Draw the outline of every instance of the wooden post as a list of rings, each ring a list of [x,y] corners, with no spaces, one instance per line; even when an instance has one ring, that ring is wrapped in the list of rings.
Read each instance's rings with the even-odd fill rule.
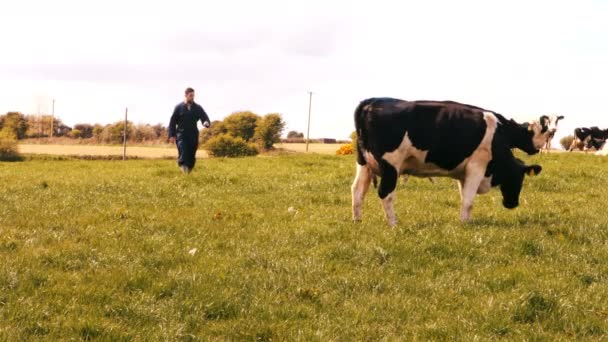
[[[310,127],[311,111],[312,95],[313,93],[309,91],[309,103],[308,122],[307,134],[306,143],[306,152],[310,151],[309,150],[309,137]]]
[[[123,160],[126,160],[126,155],[127,137],[127,131],[128,113],[128,108],[126,108],[125,111],[125,117],[123,135]]]

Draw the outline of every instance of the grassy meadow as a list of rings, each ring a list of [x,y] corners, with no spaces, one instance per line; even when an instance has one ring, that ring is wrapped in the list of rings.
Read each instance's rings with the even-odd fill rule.
[[[455,181],[410,178],[406,186],[399,184],[396,205],[399,223],[394,231],[386,225],[379,200],[372,188],[366,200],[362,224],[350,222],[350,186],[355,173],[354,156],[302,155],[232,159],[201,159],[190,176],[180,174],[173,160],[89,161],[33,157],[24,162],[0,163],[0,341],[92,339],[109,340],[292,340],[308,341],[401,340],[537,340],[608,339],[608,159],[599,156],[562,153],[523,158],[544,166],[541,175],[526,179],[520,207],[512,211],[502,208],[499,189],[477,197],[471,224],[458,223],[459,197]]]

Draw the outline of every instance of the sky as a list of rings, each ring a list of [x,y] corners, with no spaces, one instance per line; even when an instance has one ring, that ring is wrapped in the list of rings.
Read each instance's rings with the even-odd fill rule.
[[[213,120],[219,120],[235,111],[250,110],[258,114],[281,113],[289,130],[306,132],[310,90],[313,94],[310,137],[346,139],[354,129],[353,112],[360,100],[376,96],[390,96],[410,100],[452,100],[483,107],[520,121],[533,120],[544,114],[563,114],[557,137],[570,134],[575,127],[596,125],[608,127],[608,112],[604,104],[608,94],[608,1],[483,0],[357,1],[346,2],[311,0],[298,2],[262,0],[185,1],[73,1],[65,0],[43,1],[22,0],[0,2],[0,112],[17,111],[29,114],[50,112],[55,98],[55,112],[68,126],[83,122],[104,124],[121,120],[129,107],[129,119],[137,123],[167,124],[173,108],[182,99],[185,87],[196,88],[196,98]]]

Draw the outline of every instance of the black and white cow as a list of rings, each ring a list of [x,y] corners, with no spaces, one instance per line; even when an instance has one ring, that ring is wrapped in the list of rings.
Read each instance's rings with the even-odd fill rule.
[[[558,126],[559,121],[564,119],[564,116],[560,115],[542,115],[538,121],[541,126],[541,131],[546,138],[546,142],[542,149],[548,152],[550,151],[551,147],[552,140],[557,132]]]
[[[608,138],[608,129],[603,130],[596,126],[586,128],[588,127],[579,127],[574,130],[574,139],[571,144],[569,151],[573,151],[574,149],[578,149],[583,151],[587,151],[592,148],[598,151],[602,149]]]
[[[392,226],[397,225],[393,205],[395,197],[394,192],[399,175],[408,175],[420,177],[448,177],[458,180],[462,203],[460,218],[465,222],[470,220],[475,195],[486,193],[493,187],[500,186],[503,197],[503,205],[507,208],[518,207],[520,193],[525,175],[536,175],[543,169],[538,165],[528,166],[513,156],[511,148],[519,148],[530,155],[536,154],[545,143],[543,132],[539,123],[528,123],[520,124],[501,115],[481,108],[449,101],[408,101],[392,98],[370,98],[361,102],[355,111],[355,122],[357,138],[357,173],[352,186],[352,213],[354,221],[360,221],[362,214],[362,203],[371,183],[377,175],[381,178],[378,193],[382,201],[387,221]]]

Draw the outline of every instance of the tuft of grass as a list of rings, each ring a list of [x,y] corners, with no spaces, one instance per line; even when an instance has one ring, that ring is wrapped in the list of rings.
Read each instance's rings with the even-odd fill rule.
[[[524,298],[514,314],[513,320],[518,323],[532,323],[548,319],[552,315],[557,314],[557,300],[535,292],[530,294]]]

